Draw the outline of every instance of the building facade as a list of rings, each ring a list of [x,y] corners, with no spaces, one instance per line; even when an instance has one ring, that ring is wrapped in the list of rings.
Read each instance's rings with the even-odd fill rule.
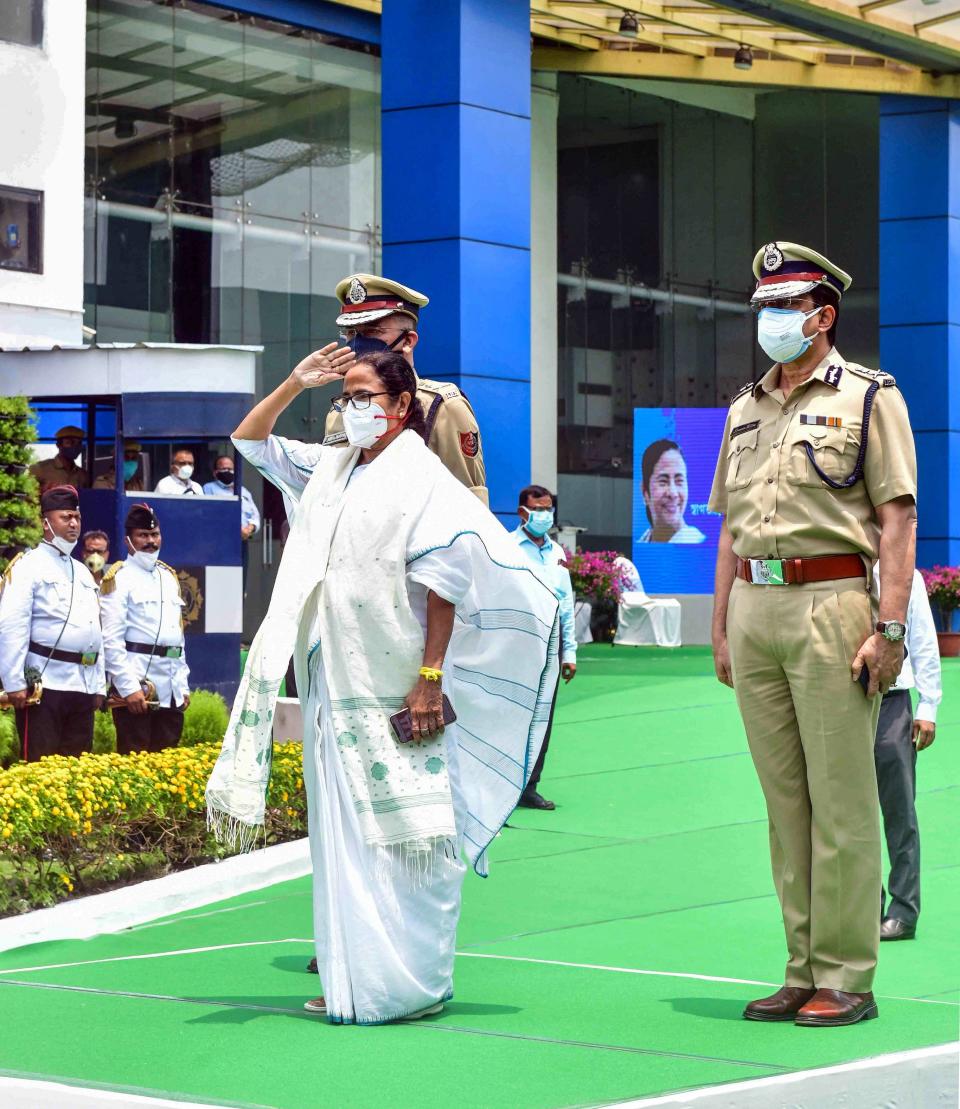
[[[863,15],[856,28],[838,20],[839,1],[806,23],[776,0],[777,34],[736,2],[684,6],[526,3],[515,0],[356,0],[340,4],[317,0],[87,0],[84,25],[75,0],[22,0],[19,25],[0,13],[0,77],[10,97],[26,79],[46,89],[42,118],[1,120],[0,195],[8,235],[0,249],[0,327],[4,344],[79,341],[80,319],[98,340],[261,345],[259,390],[268,392],[305,353],[334,337],[334,283],[353,269],[387,273],[428,293],[417,354],[420,374],[459,383],[479,414],[494,510],[508,520],[519,488],[532,479],[559,490],[561,519],[584,528],[583,545],[629,550],[637,469],[632,437],[634,408],[720,407],[761,368],[747,301],[755,247],[776,238],[810,243],[853,273],[855,286],[844,300],[838,344],[846,357],[895,373],[912,409],[921,467],[920,564],[960,563],[960,314],[953,209],[960,201],[958,86],[960,14],[919,30]],[[314,390],[282,417],[280,432],[310,439],[320,434],[329,396]],[[252,562],[251,594],[267,595],[273,554],[262,541]],[[30,219],[41,222],[41,273],[32,272],[23,241]],[[283,508],[270,490],[255,489],[278,538]],[[30,215],[24,198],[43,193],[43,216]],[[85,121],[78,109],[85,71]]]

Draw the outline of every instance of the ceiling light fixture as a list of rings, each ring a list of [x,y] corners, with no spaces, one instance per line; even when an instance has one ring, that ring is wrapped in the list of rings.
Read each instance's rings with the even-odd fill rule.
[[[640,25],[636,16],[632,12],[624,11],[619,24],[619,33],[627,37],[634,38],[638,36]]]
[[[751,47],[742,44],[737,51],[734,57],[734,68],[741,70],[751,70],[753,63],[753,57]]]

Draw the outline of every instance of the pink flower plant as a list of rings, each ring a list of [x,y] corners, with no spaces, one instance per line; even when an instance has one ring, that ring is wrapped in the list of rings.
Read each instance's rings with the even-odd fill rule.
[[[596,603],[618,604],[621,596],[627,585],[623,571],[615,565],[615,560],[622,556],[617,551],[579,551],[572,553],[567,549],[566,565],[569,570],[574,591],[577,597]]]
[[[960,607],[960,567],[935,566],[931,569],[920,569],[931,604],[939,608],[946,624],[949,625],[949,617],[952,612]]]

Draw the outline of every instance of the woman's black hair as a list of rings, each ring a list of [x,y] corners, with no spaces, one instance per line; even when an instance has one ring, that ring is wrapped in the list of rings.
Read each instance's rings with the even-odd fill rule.
[[[648,493],[653,472],[662,455],[671,450],[675,450],[683,456],[683,452],[676,442],[666,439],[660,439],[650,444],[643,453],[641,466],[642,480],[642,491]],[[648,522],[652,525],[653,521],[649,508],[645,506]]]
[[[409,415],[403,427],[416,431],[425,441],[427,437],[426,418],[422,404],[417,396],[417,381],[415,372],[401,353],[394,351],[383,351],[362,355],[357,361],[371,366],[383,385],[384,390],[394,397],[398,397],[405,392],[411,396]]]

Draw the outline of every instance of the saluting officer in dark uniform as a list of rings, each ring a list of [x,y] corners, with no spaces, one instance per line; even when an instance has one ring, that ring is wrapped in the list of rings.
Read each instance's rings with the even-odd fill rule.
[[[783,989],[746,1007],[747,1019],[827,1026],[852,1023],[878,1015],[871,989],[878,955],[881,860],[878,797],[873,748],[881,697],[899,673],[915,553],[916,460],[906,406],[891,376],[846,362],[833,345],[842,294],[851,286],[850,276],[810,248],[780,241],[761,248],[754,261],[759,344],[776,364],[734,398],[727,420],[709,508],[725,515],[718,552],[713,629],[714,660],[719,679],[734,688],[767,806],[774,883],[780,900],[789,955]],[[872,567],[879,556],[883,571],[878,601],[871,590]]]

